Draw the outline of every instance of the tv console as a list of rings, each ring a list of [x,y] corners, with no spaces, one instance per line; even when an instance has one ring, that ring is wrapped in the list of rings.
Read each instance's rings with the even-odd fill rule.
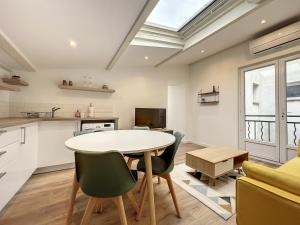
[[[171,134],[175,133],[174,132],[172,129],[164,128],[153,128],[150,130],[156,131],[165,132]]]

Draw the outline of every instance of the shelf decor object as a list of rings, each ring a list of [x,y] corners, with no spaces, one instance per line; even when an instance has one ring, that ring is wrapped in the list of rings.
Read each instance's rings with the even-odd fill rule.
[[[5,83],[1,82],[0,83],[0,90],[15,91],[20,91],[20,89],[19,88],[12,85],[9,85]]]
[[[72,86],[62,85],[58,85],[58,86],[60,89],[71,90],[83,91],[96,92],[113,93],[116,91],[113,89],[106,89],[94,87],[77,86]]]
[[[2,81],[5,83],[12,85],[26,86],[30,85],[28,83],[22,80],[21,79],[19,76],[13,76],[10,78],[2,78]]]
[[[217,88],[214,86],[213,85],[213,90],[210,92],[202,92],[202,88],[198,94],[198,103],[205,104],[218,104],[219,102],[219,85]]]

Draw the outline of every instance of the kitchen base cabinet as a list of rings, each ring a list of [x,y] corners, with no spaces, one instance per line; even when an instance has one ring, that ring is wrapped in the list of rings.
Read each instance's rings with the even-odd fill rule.
[[[74,162],[74,153],[65,147],[65,141],[73,136],[74,131],[77,131],[79,127],[79,121],[50,121],[48,122],[44,121],[39,123],[39,140],[38,163],[38,167],[40,168],[60,166],[64,164],[69,164]]]
[[[11,127],[7,129],[1,129],[3,135],[0,136],[0,154],[1,152],[0,159],[0,211],[16,193],[29,178],[37,167],[37,160],[38,136],[38,126],[36,122],[31,124],[27,124],[23,126]]]

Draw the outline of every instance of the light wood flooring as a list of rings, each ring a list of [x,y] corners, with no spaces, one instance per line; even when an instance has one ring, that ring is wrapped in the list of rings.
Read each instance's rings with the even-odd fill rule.
[[[61,225],[65,223],[67,209],[67,205],[74,172],[72,169],[62,171],[36,175],[32,176],[29,180],[10,202],[0,215],[0,225]],[[163,225],[235,225],[235,215],[227,221],[224,220],[207,207],[180,188],[174,183],[175,189],[181,212],[182,219],[176,218],[176,213],[168,188],[167,184],[162,178],[162,183],[158,185],[155,177],[155,191],[156,213],[158,224]],[[115,225],[120,224],[117,208],[111,200],[105,200],[103,207],[103,212],[100,214],[94,213],[92,218],[91,225],[101,224],[106,225]],[[126,212],[129,225],[140,225],[149,224],[148,204],[145,205],[144,214],[139,222],[135,221],[135,213],[125,196],[124,198]],[[76,200],[73,217],[72,225],[79,225],[88,199],[81,191]],[[182,144],[175,159],[176,164],[185,163],[185,152],[199,148],[199,146],[192,144]],[[136,198],[139,199],[139,194],[136,194]]]

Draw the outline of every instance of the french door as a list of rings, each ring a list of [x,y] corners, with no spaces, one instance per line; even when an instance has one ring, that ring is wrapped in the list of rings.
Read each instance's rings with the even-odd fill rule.
[[[240,95],[239,132],[240,136],[239,141],[240,148],[248,150],[253,157],[275,162],[282,163],[296,156],[296,149],[297,141],[300,137],[300,55],[295,56],[260,64],[242,69],[240,75]]]

